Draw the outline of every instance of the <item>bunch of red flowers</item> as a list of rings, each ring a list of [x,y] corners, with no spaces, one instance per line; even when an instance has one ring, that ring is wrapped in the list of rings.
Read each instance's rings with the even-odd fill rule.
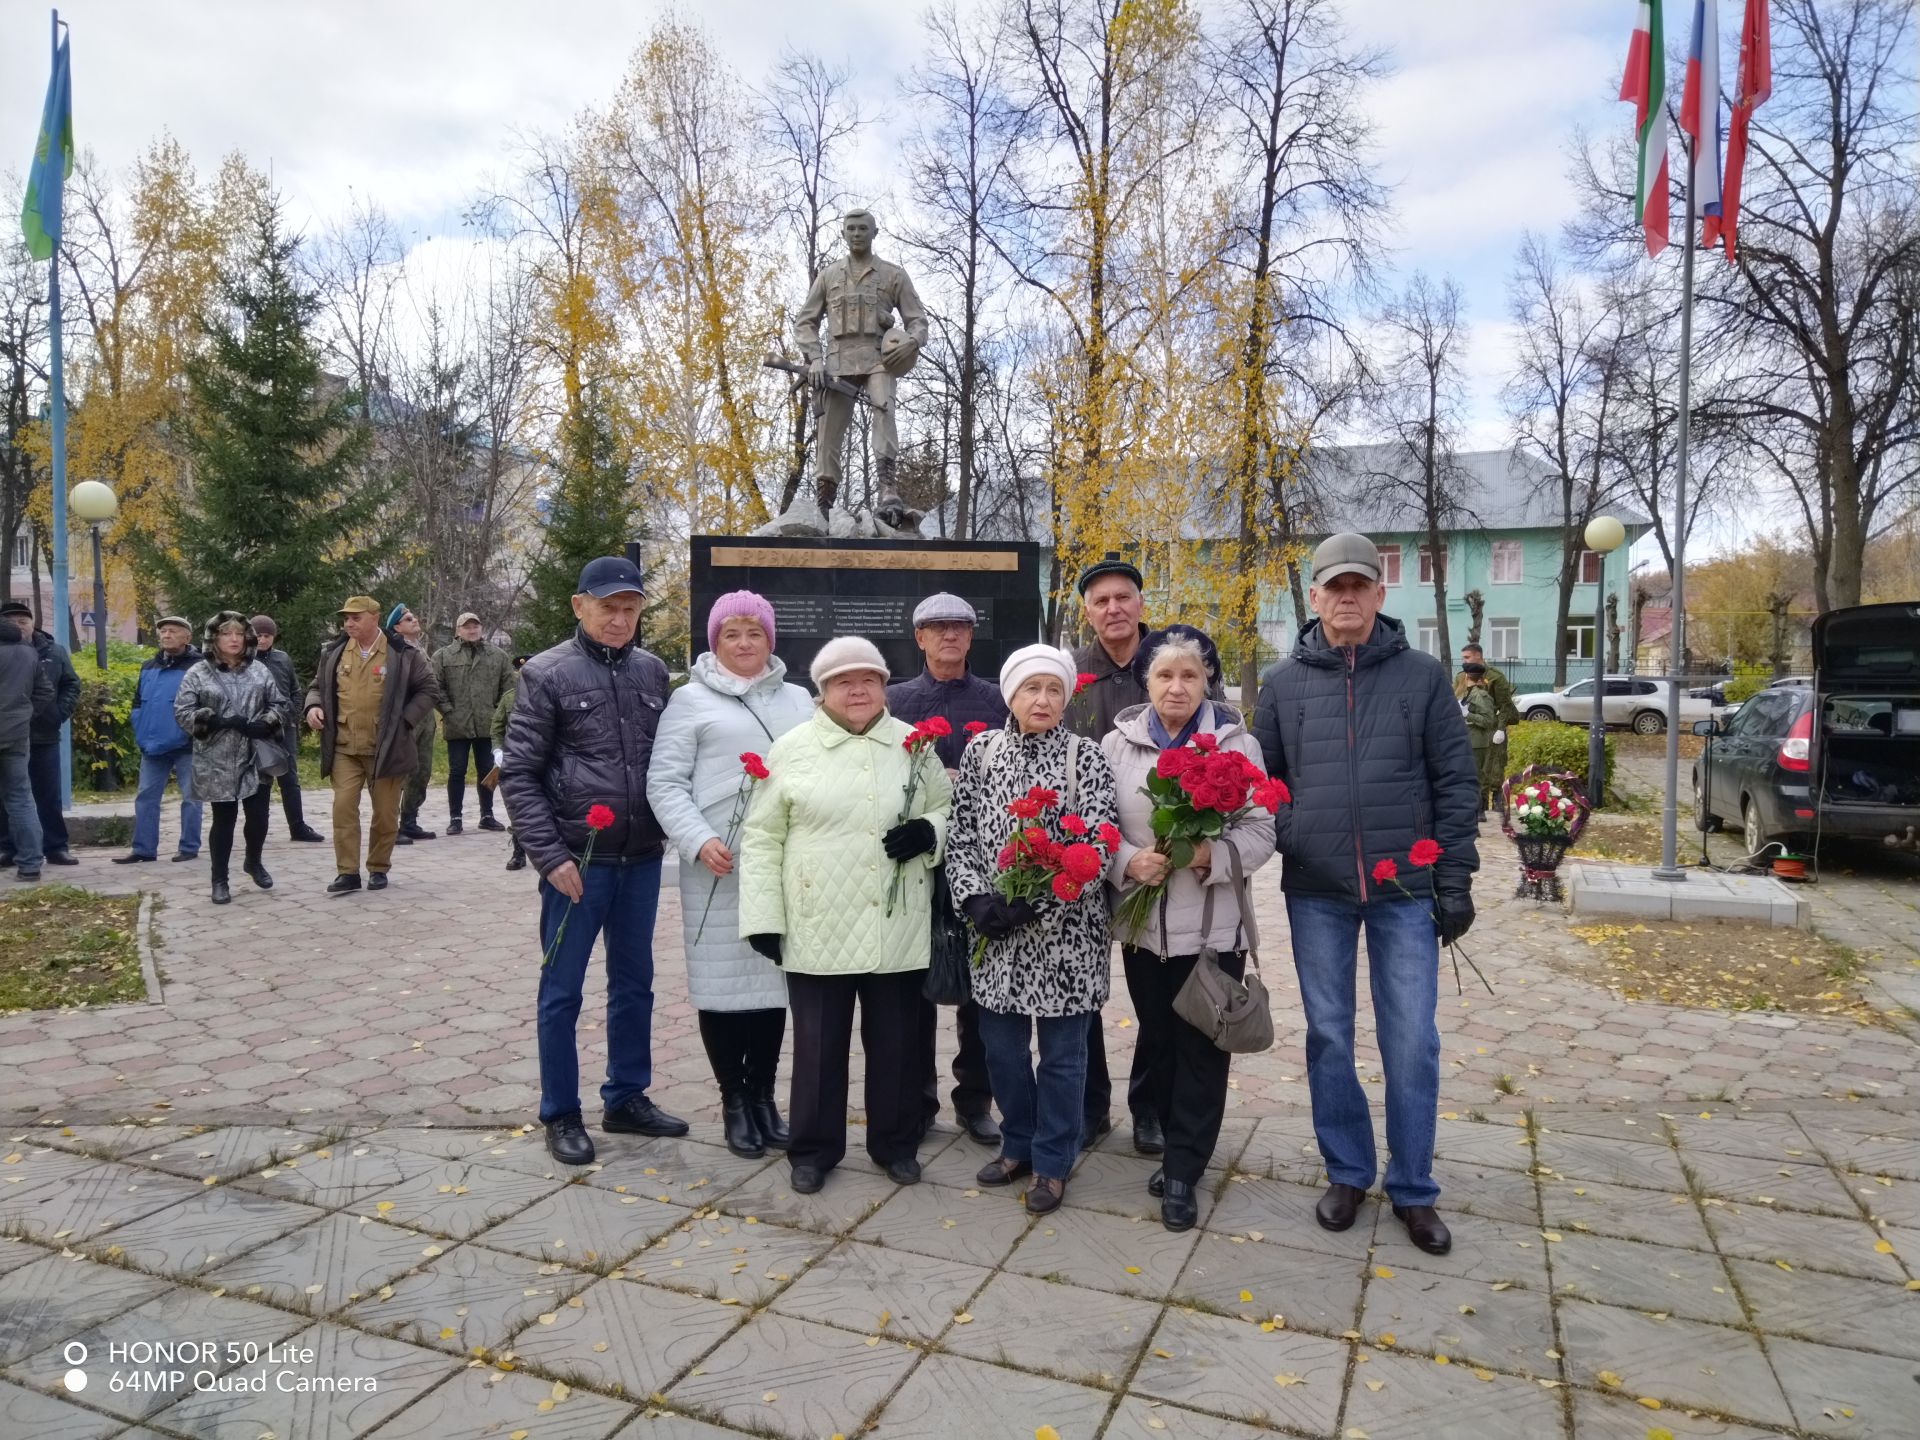
[[[1006,900],[1032,900],[1049,893],[1065,904],[1078,900],[1087,886],[1099,881],[1120,838],[1119,828],[1105,821],[1095,828],[1077,813],[1062,814],[1056,823],[1069,839],[1057,841],[1040,822],[1041,817],[1058,806],[1059,796],[1056,791],[1037,785],[1005,807],[1017,825],[996,856],[995,890]],[[977,965],[986,947],[984,935],[975,945],[972,960]]]
[[[909,777],[903,793],[903,804],[895,824],[903,824],[912,817],[913,804],[923,772],[922,756],[936,741],[952,735],[952,726],[944,717],[933,716],[916,724],[901,743],[909,758]],[[889,886],[886,914],[891,916],[904,891],[905,877],[905,862],[896,862]]]

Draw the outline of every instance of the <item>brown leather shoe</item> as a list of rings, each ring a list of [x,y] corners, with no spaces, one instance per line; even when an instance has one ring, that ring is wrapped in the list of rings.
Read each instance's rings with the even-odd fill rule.
[[[1315,1207],[1316,1219],[1322,1228],[1335,1232],[1345,1231],[1352,1226],[1366,1191],[1356,1187],[1335,1182],[1330,1185]]]
[[[1056,1210],[1062,1202],[1064,1194],[1064,1181],[1037,1176],[1024,1197],[1026,1209],[1033,1214],[1045,1214]]]
[[[1448,1254],[1452,1246],[1450,1231],[1438,1215],[1434,1207],[1426,1205],[1404,1206],[1395,1205],[1392,1212],[1405,1226],[1412,1243],[1422,1251],[1436,1256]]]
[[[976,1181],[979,1185],[996,1187],[1010,1185],[1013,1181],[1032,1175],[1031,1162],[1015,1160],[1009,1157],[1002,1156],[988,1162],[976,1173]]]

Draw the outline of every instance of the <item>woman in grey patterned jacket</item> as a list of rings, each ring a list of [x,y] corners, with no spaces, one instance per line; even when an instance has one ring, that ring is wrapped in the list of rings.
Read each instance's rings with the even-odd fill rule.
[[[287,703],[273,673],[255,657],[255,634],[246,616],[225,609],[205,624],[203,657],[184,676],[173,704],[176,721],[192,738],[193,783],[197,799],[209,803],[213,816],[210,834],[213,904],[230,904],[228,869],[236,821],[244,808],[245,871],[260,889],[271,889],[273,882],[261,859],[267,831],[271,791],[259,774],[254,742],[282,739],[287,718]]]
[[[1101,1008],[1110,991],[1110,947],[1105,886],[1096,879],[1074,899],[1007,900],[995,888],[999,853],[1018,825],[1040,825],[1054,843],[1069,844],[1114,823],[1117,813],[1113,775],[1097,744],[1060,728],[1076,677],[1072,655],[1054,647],[1034,644],[1012,654],[1001,669],[1000,686],[1012,714],[1005,728],[976,735],[961,755],[944,864],[954,901],[987,943],[972,978],[993,1092],[1002,1110],[1002,1154],[979,1171],[978,1183],[1000,1187],[1030,1174],[1035,1178],[1025,1197],[1028,1210],[1041,1214],[1057,1208],[1080,1143],[1087,1056],[1087,1016]],[[1054,792],[1059,800],[1034,821],[1016,822],[1007,807],[1036,787]],[[1028,1045],[1037,1030],[1039,1062],[1036,1070]],[[1084,830],[1062,824],[1072,814],[1084,821]]]

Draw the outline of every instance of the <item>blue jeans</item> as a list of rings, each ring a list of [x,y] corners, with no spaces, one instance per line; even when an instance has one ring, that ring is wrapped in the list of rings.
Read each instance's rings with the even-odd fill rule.
[[[540,970],[537,1006],[537,1030],[542,1093],[538,1118],[544,1123],[581,1112],[576,1031],[586,973],[596,938],[604,933],[608,976],[607,1024],[608,1074],[600,1096],[608,1110],[644,1093],[651,1083],[650,1025],[653,1006],[653,936],[662,868],[661,858],[620,864],[591,864],[581,869],[585,892],[576,906],[544,879],[539,886],[541,951],[545,955],[570,908],[574,911],[551,961]]]
[[[200,849],[203,805],[193,797],[191,768],[191,747],[163,756],[141,755],[131,853],[149,858],[157,857],[160,817],[165,787],[170,776],[177,782],[181,796],[179,853],[196,856]]]
[[[1431,1174],[1439,1081],[1439,1038],[1436,1020],[1438,984],[1437,938],[1428,900],[1398,899],[1359,904],[1343,899],[1288,894],[1286,898],[1295,964],[1307,1022],[1307,1065],[1316,1137],[1331,1181],[1369,1190],[1378,1173],[1369,1105],[1355,1072],[1356,952],[1358,933],[1365,926],[1376,1034],[1386,1080],[1386,1131],[1390,1156],[1383,1188],[1395,1205],[1433,1205],[1439,1193]]]
[[[11,846],[19,871],[37,872],[43,863],[42,829],[36,809],[31,786],[28,749],[24,746],[0,751],[0,804],[5,807]]]
[[[1002,1157],[1031,1163],[1037,1176],[1065,1181],[1079,1152],[1087,1062],[1087,1019],[1084,1013],[1053,1018],[996,1012],[981,1006],[978,1020],[994,1097],[1002,1113]],[[1030,1034],[1038,1030],[1039,1065],[1036,1069],[1030,1052]]]

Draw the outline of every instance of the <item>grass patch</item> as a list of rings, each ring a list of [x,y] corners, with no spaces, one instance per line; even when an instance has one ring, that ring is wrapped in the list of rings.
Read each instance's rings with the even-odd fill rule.
[[[1733,1012],[1763,1010],[1847,1017],[1863,1024],[1888,1024],[1894,1016],[1874,1009],[1851,982],[1863,966],[1858,953],[1807,931],[1731,921],[1691,923],[1649,921],[1630,924],[1569,925],[1569,937],[1582,943],[1564,947],[1548,959],[1553,968],[1608,987],[1627,999]]]
[[[1625,863],[1656,864],[1662,859],[1663,842],[1660,819],[1650,804],[1646,812],[1639,814],[1615,814],[1611,796],[1606,809],[1593,815],[1571,853],[1576,855]],[[1680,853],[1684,855],[1685,837],[1688,831],[1683,831],[1679,845]]]
[[[47,885],[0,897],[0,1011],[63,1008],[143,999],[145,994],[136,942],[139,896],[99,896],[71,886]]]

